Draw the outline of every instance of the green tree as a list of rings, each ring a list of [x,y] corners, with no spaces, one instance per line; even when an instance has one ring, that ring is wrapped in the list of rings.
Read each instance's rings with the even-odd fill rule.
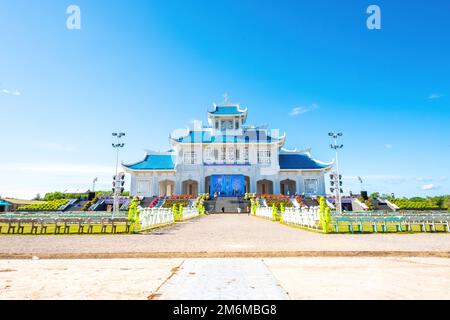
[[[371,194],[370,197],[370,198],[374,199],[380,197],[380,193],[379,192],[375,192]]]
[[[51,192],[53,193],[49,193],[45,194],[44,199],[46,201],[58,200],[63,199],[65,198],[64,194],[60,192]]]

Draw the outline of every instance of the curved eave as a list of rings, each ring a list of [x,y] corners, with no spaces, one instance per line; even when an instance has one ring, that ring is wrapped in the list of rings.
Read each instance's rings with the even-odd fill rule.
[[[328,167],[312,169],[280,169],[280,172],[326,172],[331,170],[332,166],[328,166]]]
[[[311,159],[311,160],[320,165],[323,166],[324,169],[331,169],[334,165],[335,161],[334,160],[330,162],[325,162],[312,158],[310,153],[308,151],[308,154]]]
[[[225,116],[223,117],[232,116],[244,116],[244,121],[246,121],[248,112],[248,108],[242,109],[241,109],[239,104],[228,104],[221,105],[213,104],[214,110],[211,111],[207,110],[208,116],[210,115],[215,116]],[[216,111],[217,113],[217,108],[220,107],[236,107],[236,110],[240,113],[238,114],[215,114]]]
[[[140,161],[130,164],[124,164],[122,161],[121,165],[125,172],[142,172],[161,171],[165,172],[170,171],[176,171],[175,168],[147,168],[149,169],[143,168],[132,168],[132,167],[140,164],[146,162],[148,156],[156,155],[159,156],[163,155],[164,156],[175,156],[175,154],[174,153],[169,151],[165,152],[154,151],[150,150],[146,150],[144,158]]]
[[[126,173],[127,172],[139,173],[156,172],[176,172],[176,170],[174,169],[136,169],[130,168],[124,165],[122,165],[122,166]]]
[[[278,142],[279,146],[281,147],[285,144],[286,138],[286,133],[284,133],[282,137],[279,138],[277,142]]]
[[[148,151],[146,151],[143,159],[134,163],[129,164],[125,164],[122,162],[121,164],[122,168],[130,169],[132,169],[128,167],[130,167],[141,163],[145,161],[145,160],[148,155]]]

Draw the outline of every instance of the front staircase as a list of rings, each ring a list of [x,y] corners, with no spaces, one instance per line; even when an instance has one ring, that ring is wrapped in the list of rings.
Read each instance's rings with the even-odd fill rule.
[[[238,208],[240,208],[242,213],[247,213],[247,207],[250,208],[250,202],[245,200],[241,197],[216,197],[218,198],[208,201],[206,208],[209,213],[238,213]],[[224,208],[224,211],[221,209]]]

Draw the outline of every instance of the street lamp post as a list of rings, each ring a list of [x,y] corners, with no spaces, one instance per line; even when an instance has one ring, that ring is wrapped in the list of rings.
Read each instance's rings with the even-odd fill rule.
[[[342,137],[343,135],[342,133],[338,133],[330,132],[328,135],[334,139],[334,144],[331,144],[330,147],[335,150],[336,158],[336,186],[337,194],[338,214],[342,214],[341,193],[341,187],[339,169],[338,150],[343,148],[343,144],[339,145],[337,141],[338,137]]]
[[[93,187],[92,192],[95,192],[95,184],[98,180],[98,177],[97,177],[93,179]]]
[[[114,217],[114,215],[118,213],[118,198],[119,194],[118,193],[120,189],[118,175],[119,150],[119,149],[124,147],[125,145],[126,144],[122,143],[119,142],[122,137],[126,134],[122,132],[118,133],[114,132],[113,134],[112,132],[112,136],[117,138],[117,142],[112,144],[113,148],[116,149],[116,166],[114,182],[114,193],[113,212],[112,217]]]

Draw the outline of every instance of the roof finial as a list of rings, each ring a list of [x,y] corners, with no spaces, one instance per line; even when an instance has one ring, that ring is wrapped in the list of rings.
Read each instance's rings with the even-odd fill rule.
[[[223,96],[224,98],[223,104],[226,105],[230,103],[229,100],[229,96],[228,92],[225,92]]]

